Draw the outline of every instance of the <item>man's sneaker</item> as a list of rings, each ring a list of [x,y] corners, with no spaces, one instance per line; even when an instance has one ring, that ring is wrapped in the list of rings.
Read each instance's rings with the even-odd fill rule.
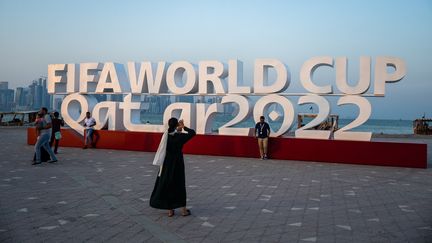
[[[35,161],[31,164],[34,165],[41,164],[41,162],[37,162]]]
[[[54,163],[59,161],[57,160],[52,160],[48,161],[50,163]]]

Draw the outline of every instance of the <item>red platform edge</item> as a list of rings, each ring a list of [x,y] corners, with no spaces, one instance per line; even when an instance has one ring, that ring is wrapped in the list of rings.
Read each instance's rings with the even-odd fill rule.
[[[269,138],[269,155],[272,159],[285,160],[292,160],[322,162],[399,167],[422,168],[427,168],[427,144],[386,142],[373,142],[353,141],[308,139],[290,138]],[[183,152],[187,154],[242,157],[259,158],[257,141],[254,137],[240,136],[208,135],[198,135],[185,145]],[[156,151],[162,135],[161,133],[99,130],[95,131],[97,148],[151,152]],[[60,142],[60,147],[83,147],[83,137],[71,129],[62,129],[62,138]],[[34,128],[28,128],[27,133],[27,143],[32,146],[36,140],[36,134]]]

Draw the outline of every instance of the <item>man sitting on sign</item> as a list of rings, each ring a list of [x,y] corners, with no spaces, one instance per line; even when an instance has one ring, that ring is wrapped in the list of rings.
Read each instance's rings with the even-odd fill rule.
[[[87,149],[89,145],[90,146],[95,147],[95,145],[93,142],[93,137],[94,127],[96,124],[96,120],[92,117],[90,112],[86,112],[86,117],[84,120],[84,127],[86,131],[86,135],[84,141],[85,144],[84,145],[83,149]]]

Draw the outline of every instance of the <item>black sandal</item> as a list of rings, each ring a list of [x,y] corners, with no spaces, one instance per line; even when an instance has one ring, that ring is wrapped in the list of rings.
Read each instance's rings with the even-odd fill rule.
[[[182,216],[185,217],[191,215],[191,211],[188,209],[187,208],[186,213],[182,213]]]
[[[175,215],[175,211],[174,210],[170,210],[168,214],[168,217],[173,217]]]

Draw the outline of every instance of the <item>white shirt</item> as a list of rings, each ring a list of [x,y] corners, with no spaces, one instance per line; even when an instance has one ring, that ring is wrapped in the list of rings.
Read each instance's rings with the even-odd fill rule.
[[[87,129],[91,127],[89,126],[96,124],[96,122],[94,118],[92,117],[88,118],[85,118],[84,123],[85,128],[87,128]]]
[[[44,129],[40,130],[40,135],[49,134],[51,137],[52,129],[53,128],[48,128],[50,129]],[[44,118],[46,125],[51,124],[52,124],[52,122],[51,118],[49,114],[46,114],[44,117]]]

